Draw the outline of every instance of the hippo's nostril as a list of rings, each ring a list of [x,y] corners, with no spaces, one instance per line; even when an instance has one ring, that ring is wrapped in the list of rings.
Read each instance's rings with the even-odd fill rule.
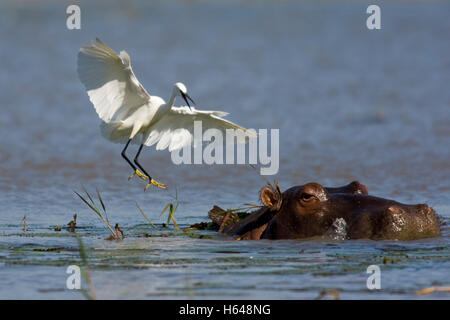
[[[430,214],[434,215],[435,213],[433,209],[429,206],[426,204],[419,204],[418,207],[419,211],[425,214],[426,215],[430,215]]]
[[[362,184],[358,181],[353,181],[351,184],[353,187],[355,191],[355,193],[359,194],[368,195],[368,187]]]

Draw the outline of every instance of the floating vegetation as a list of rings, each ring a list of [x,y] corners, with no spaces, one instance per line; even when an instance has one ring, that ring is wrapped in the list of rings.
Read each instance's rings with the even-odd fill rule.
[[[113,237],[112,235],[105,240],[118,240],[122,239],[123,240],[125,236],[123,230],[120,228],[118,223],[116,223],[115,228],[115,234]]]
[[[51,247],[49,248],[34,248],[33,251],[42,252],[59,252],[65,248],[61,247]]]
[[[180,235],[182,236],[194,239],[213,239],[213,236],[209,235],[201,234],[190,232],[185,232]]]
[[[435,292],[450,292],[450,286],[435,286],[427,288],[417,291],[416,292],[417,295],[424,295],[429,294]]]
[[[73,219],[73,220],[68,223],[68,228],[70,232],[75,232],[76,222],[77,218],[77,214],[74,214]]]
[[[218,226],[216,223],[212,222],[203,222],[199,223],[196,223],[187,227],[182,230],[185,232],[201,230],[207,230],[218,231]]]
[[[242,207],[233,209],[229,209],[225,210],[217,206],[215,206],[209,211],[208,215],[213,222],[203,222],[194,224],[184,229],[184,231],[205,230],[212,230],[221,232],[225,226],[237,223],[247,217],[253,213],[255,209],[259,209],[261,207],[254,204],[247,203]]]
[[[334,289],[323,289],[318,296],[318,297],[315,298],[315,300],[322,300],[327,299],[336,300],[340,300],[340,290]]]
[[[105,206],[99,191],[96,189],[97,196],[101,206],[102,210],[102,212],[94,201],[92,197],[84,187],[83,188],[83,189],[89,201],[79,194],[78,192],[74,191],[83,202],[100,218],[105,225],[107,229],[111,232],[112,236],[109,237],[108,240],[120,240],[119,232],[114,230],[111,226],[109,222],[108,217]],[[119,231],[122,235],[122,240],[124,236],[123,231]],[[116,224],[116,227],[118,227],[118,224]],[[76,218],[75,215],[74,218]]]

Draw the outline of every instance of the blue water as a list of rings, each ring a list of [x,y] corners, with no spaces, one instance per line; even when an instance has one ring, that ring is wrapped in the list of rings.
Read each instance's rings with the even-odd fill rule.
[[[153,233],[135,207],[136,200],[151,219],[160,224],[159,214],[178,189],[180,204],[175,216],[182,226],[207,220],[207,212],[215,203],[227,209],[258,200],[258,191],[266,182],[252,169],[244,165],[206,165],[174,166],[167,151],[144,150],[140,161],[153,176],[169,186],[169,190],[144,191],[144,181],[127,181],[130,169],[120,156],[121,146],[104,141],[99,132],[99,120],[76,74],[76,56],[80,46],[97,37],[117,51],[125,49],[130,55],[135,73],[148,92],[168,99],[174,82],[183,81],[200,108],[228,111],[230,120],[249,128],[280,129],[280,171],[270,179],[279,181],[282,189],[312,181],[329,186],[342,185],[356,179],[368,186],[371,194],[407,203],[429,203],[447,222],[450,216],[450,111],[450,82],[449,3],[444,1],[422,2],[379,2],[382,10],[382,30],[370,31],[365,26],[367,2],[363,1],[195,1],[91,1],[81,3],[82,30],[66,30],[66,1],[2,1],[0,5],[0,106],[0,129],[0,298],[82,298],[82,294],[65,289],[65,270],[70,263],[79,261],[77,241],[66,231],[56,234],[53,226],[66,224],[75,212],[89,251],[93,280],[98,298],[314,298],[325,288],[339,288],[342,298],[359,299],[417,298],[413,291],[434,285],[448,285],[450,240],[447,226],[442,238],[408,242],[347,241],[343,242],[312,241],[236,242],[223,239],[195,239],[184,236],[143,238],[144,233]],[[119,243],[102,240],[109,234],[100,221],[72,192],[82,187],[101,190],[112,222],[121,224],[128,237]],[[385,255],[397,261],[383,267],[382,291],[368,291],[365,285],[367,264],[382,264]],[[30,227],[26,234],[21,231],[24,214]],[[448,293],[435,293],[428,297],[449,299]],[[61,247],[61,251],[47,252],[34,250]]]

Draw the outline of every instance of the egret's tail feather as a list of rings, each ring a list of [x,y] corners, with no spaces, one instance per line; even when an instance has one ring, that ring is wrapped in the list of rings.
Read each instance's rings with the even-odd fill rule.
[[[106,139],[116,143],[126,143],[128,140],[131,133],[130,129],[123,126],[123,121],[113,121],[109,122],[102,122],[100,126],[102,136]]]
[[[228,115],[229,114],[228,112],[218,111],[210,111],[211,113],[212,114],[219,117],[224,117]]]

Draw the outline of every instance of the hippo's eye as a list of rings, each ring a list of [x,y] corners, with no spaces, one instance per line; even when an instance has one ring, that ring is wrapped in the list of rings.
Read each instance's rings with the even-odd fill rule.
[[[302,193],[300,197],[301,200],[304,201],[308,202],[309,201],[313,200],[315,198],[314,195],[313,195],[306,193]]]

